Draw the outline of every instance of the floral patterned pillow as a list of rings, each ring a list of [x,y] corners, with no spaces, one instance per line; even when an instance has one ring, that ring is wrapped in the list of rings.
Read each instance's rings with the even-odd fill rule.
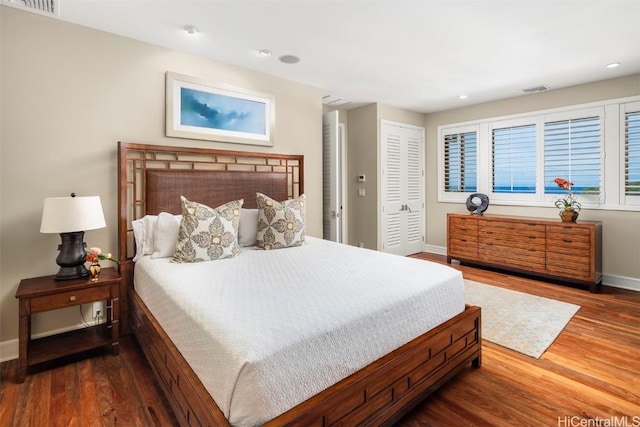
[[[284,201],[280,203],[261,193],[257,193],[258,219],[257,246],[264,249],[275,249],[299,246],[305,244],[305,204],[306,200],[304,194],[294,199]]]
[[[177,262],[195,262],[228,258],[237,256],[240,252],[238,241],[238,232],[240,212],[244,200],[232,201],[214,209],[200,203],[189,201],[181,195],[182,211],[182,217],[175,251],[172,261]]]

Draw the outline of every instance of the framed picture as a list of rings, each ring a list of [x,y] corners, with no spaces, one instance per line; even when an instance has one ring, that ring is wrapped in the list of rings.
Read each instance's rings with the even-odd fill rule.
[[[222,84],[212,84],[200,79],[171,72],[166,72],[166,136],[266,146],[274,146],[275,101],[273,96],[237,88]]]

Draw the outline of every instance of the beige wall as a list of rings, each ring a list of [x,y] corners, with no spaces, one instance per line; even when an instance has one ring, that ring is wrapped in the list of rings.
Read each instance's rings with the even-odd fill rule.
[[[427,188],[427,244],[438,247],[446,247],[446,214],[450,212],[467,213],[464,203],[437,203],[437,126],[492,117],[496,117],[578,104],[640,95],[640,75],[626,77],[532,95],[519,97],[426,115],[425,125],[427,129],[426,178]],[[580,219],[603,221],[603,272],[609,276],[640,279],[640,212],[586,209],[580,212]],[[550,217],[557,218],[557,209],[490,205],[489,209],[491,213]]]
[[[108,228],[86,232],[85,237],[87,244],[116,252],[116,143],[120,141],[252,151],[305,154],[305,191],[308,196],[308,234],[322,236],[321,132],[322,94],[320,89],[252,71],[51,19],[0,5],[0,60],[1,114],[0,273],[0,343],[17,338],[17,302],[14,297],[19,281],[23,278],[55,273],[59,235],[39,234],[43,198],[71,194],[101,196]],[[275,147],[269,148],[164,137],[164,90],[166,70],[276,95]],[[77,308],[35,316],[34,333],[44,332],[79,324],[81,320]]]
[[[380,124],[382,119],[417,126],[424,126],[424,114],[376,103],[348,110],[347,142],[348,160],[348,173],[347,171],[349,214],[349,244],[358,245],[361,241],[367,249],[380,249],[382,244],[380,232],[379,201],[380,196],[379,192],[380,184],[379,180],[380,162]],[[366,175],[366,183],[358,183],[356,177],[362,174]],[[358,188],[365,188],[365,197],[358,197]]]
[[[349,207],[348,216],[348,244],[357,245],[362,242],[365,248],[377,249],[377,236],[376,232],[377,216],[377,154],[378,150],[377,103],[349,110],[347,133],[347,198]],[[362,174],[366,175],[366,183],[357,183],[357,176]],[[358,197],[358,188],[365,188],[365,197]]]

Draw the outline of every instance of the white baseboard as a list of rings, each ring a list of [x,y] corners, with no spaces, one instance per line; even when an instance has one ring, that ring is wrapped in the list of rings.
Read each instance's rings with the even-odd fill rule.
[[[424,252],[426,252],[441,255],[445,255],[445,257],[447,253],[446,251],[446,247],[443,247],[431,245],[426,245],[425,243],[424,248]]]
[[[610,274],[603,274],[602,283],[607,286],[610,286],[629,290],[638,291],[640,292],[640,279]],[[437,246],[431,245],[424,245],[424,251],[430,253],[441,255],[446,255],[446,247]]]
[[[614,275],[608,274],[603,274],[602,283],[605,285],[625,289],[636,291],[640,292],[640,279]]]
[[[6,341],[0,342],[0,362],[3,362],[19,358],[18,357],[19,347],[19,339],[13,339]],[[39,333],[32,336],[34,339],[57,334],[62,333],[68,332],[74,330],[85,328],[87,326],[81,323],[72,326],[50,331]],[[105,321],[103,319],[98,323],[102,323]]]
[[[18,339],[11,340],[0,342],[0,362],[4,362],[18,358]]]

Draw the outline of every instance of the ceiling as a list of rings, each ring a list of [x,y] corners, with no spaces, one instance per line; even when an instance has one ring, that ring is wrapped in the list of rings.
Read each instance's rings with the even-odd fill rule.
[[[552,90],[575,85],[640,73],[640,0],[504,0],[416,0],[412,1],[330,0],[228,0],[58,0],[59,19],[274,75],[322,88],[324,94],[352,101],[357,104],[376,102],[420,112],[433,112],[515,96],[524,96],[522,89],[543,85]],[[296,55],[302,60],[295,64],[285,64],[278,59],[283,55]],[[189,35],[183,30],[186,24],[199,28],[199,34]],[[257,52],[262,49],[271,50],[272,57],[264,57]],[[608,69],[604,66],[619,61],[620,67]]]

